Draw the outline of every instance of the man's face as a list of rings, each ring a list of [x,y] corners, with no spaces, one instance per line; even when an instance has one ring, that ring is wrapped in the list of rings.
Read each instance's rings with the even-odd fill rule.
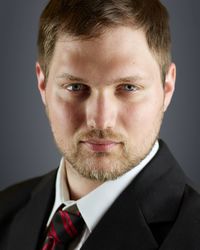
[[[166,79],[165,88],[161,80],[160,67],[148,47],[144,32],[128,27],[119,27],[106,30],[100,37],[88,40],[83,40],[67,36],[61,36],[56,43],[54,54],[49,69],[49,76],[46,82],[39,64],[37,66],[38,86],[44,102],[56,143],[65,158],[67,165],[75,169],[77,173],[87,178],[103,181],[116,178],[129,170],[139,163],[149,152],[158,136],[164,112],[169,104],[174,90],[175,74],[175,65],[171,65]]]

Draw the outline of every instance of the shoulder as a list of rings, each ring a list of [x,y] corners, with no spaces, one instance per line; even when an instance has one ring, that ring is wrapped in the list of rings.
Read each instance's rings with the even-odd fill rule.
[[[193,218],[197,219],[198,218],[199,223],[200,221],[200,194],[194,187],[189,184],[186,184],[184,193],[182,201],[182,207],[185,213],[189,214],[188,218],[192,219]],[[185,214],[184,215],[185,217]],[[200,224],[199,225],[200,227]]]
[[[37,177],[23,181],[7,188],[1,191],[0,192],[0,223],[4,222],[5,220],[10,219],[28,202],[32,194],[32,193],[42,181],[44,179],[49,175],[53,175],[51,174],[56,172],[54,171],[49,173],[42,176]]]
[[[186,184],[183,196],[178,215],[177,216],[175,222],[171,231],[169,234],[168,239],[165,243],[165,249],[199,249],[200,239],[199,235],[200,229],[200,195],[195,189],[190,186]]]
[[[19,183],[9,187],[1,191],[0,192],[0,249],[4,249],[4,248],[7,243],[7,238],[11,229],[11,225],[17,214],[27,205],[35,191],[40,185],[44,183],[46,179],[55,179],[56,170],[47,174],[46,174],[42,176],[30,179]]]

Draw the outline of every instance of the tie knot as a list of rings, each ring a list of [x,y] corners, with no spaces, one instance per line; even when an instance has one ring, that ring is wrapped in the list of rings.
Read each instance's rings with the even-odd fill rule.
[[[80,235],[84,228],[85,223],[79,211],[77,209],[75,212],[74,208],[70,208],[69,211],[64,211],[60,209],[56,212],[50,224],[50,225],[46,240],[42,250],[53,250],[57,248],[57,246],[64,247],[66,248],[76,237]]]

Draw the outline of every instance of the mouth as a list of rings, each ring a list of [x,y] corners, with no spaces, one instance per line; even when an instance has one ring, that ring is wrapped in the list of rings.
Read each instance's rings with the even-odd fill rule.
[[[98,139],[100,140],[88,140],[82,141],[80,142],[92,151],[95,152],[108,152],[115,148],[116,146],[120,144],[120,142],[118,142],[110,140]]]

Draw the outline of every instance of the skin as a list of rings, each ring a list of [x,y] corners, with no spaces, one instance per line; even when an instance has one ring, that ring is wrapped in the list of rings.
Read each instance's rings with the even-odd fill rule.
[[[85,195],[107,180],[115,179],[136,166],[149,152],[157,139],[164,114],[170,102],[174,91],[176,72],[175,64],[171,64],[167,73],[164,88],[161,79],[160,68],[155,58],[149,49],[144,32],[140,29],[122,26],[106,30],[100,37],[87,40],[83,40],[64,35],[58,39],[50,66],[47,80],[38,62],[36,66],[36,70],[39,90],[48,115],[55,140],[58,147],[65,158],[66,165],[67,181],[72,199],[77,199]]]

